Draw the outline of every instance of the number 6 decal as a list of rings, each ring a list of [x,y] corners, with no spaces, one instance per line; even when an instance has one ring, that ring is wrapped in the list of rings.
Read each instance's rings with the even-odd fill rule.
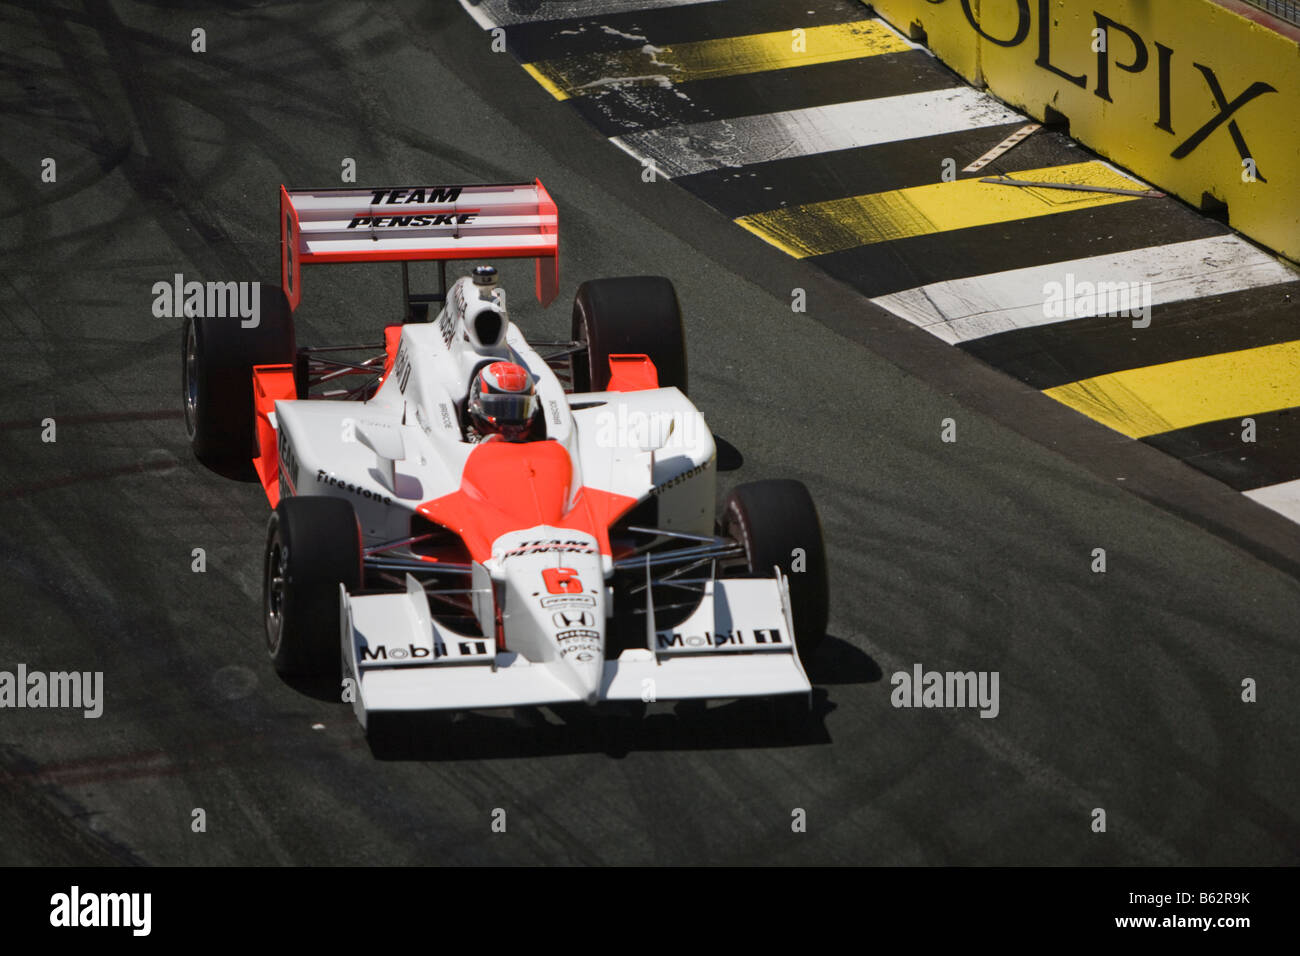
[[[554,594],[571,593],[580,593],[583,589],[576,570],[568,568],[543,569],[543,577],[548,593]]]

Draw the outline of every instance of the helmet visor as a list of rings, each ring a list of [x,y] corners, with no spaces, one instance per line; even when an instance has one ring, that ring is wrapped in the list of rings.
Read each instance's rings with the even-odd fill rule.
[[[535,394],[526,393],[494,394],[483,393],[478,396],[479,410],[483,417],[497,426],[526,424],[533,416],[537,407],[537,398]]]

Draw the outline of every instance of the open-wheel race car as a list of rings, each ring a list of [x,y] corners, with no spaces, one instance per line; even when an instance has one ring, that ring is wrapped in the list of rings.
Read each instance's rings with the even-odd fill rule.
[[[187,431],[197,457],[213,466],[251,465],[272,505],[264,561],[264,613],[268,654],[281,674],[338,679],[369,735],[410,714],[605,702],[720,701],[748,697],[810,699],[804,663],[825,633],[828,610],[826,562],[818,514],[804,485],[786,480],[741,484],[716,508],[716,441],[687,394],[687,362],[678,296],[667,278],[648,276],[588,280],[576,290],[570,342],[528,342],[510,317],[494,268],[482,264],[447,287],[448,260],[536,259],[536,294],[545,306],[558,294],[557,209],[540,182],[521,184],[281,191],[281,284],[261,286],[259,322],[195,315],[184,320],[183,390]],[[383,327],[381,343],[300,347],[293,331],[303,264],[400,261],[403,287],[402,321]],[[411,294],[409,261],[435,261],[440,283],[435,293]]]

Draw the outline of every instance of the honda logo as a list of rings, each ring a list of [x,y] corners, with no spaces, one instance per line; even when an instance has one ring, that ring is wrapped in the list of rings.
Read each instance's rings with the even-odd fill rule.
[[[594,615],[589,612],[573,610],[554,613],[552,618],[556,627],[561,628],[583,627],[592,628],[595,622]]]

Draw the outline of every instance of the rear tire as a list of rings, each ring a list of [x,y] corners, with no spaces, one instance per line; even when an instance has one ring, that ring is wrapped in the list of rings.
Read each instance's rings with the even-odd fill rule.
[[[829,588],[823,535],[815,505],[806,487],[796,480],[782,479],[753,482],[737,486],[725,500],[722,522],[723,534],[741,544],[744,549],[747,576],[769,578],[773,576],[773,566],[780,567],[788,582],[796,646],[806,667],[825,636],[829,612]],[[803,553],[800,570],[794,570],[796,550]]]
[[[661,276],[639,276],[590,280],[580,285],[575,296],[572,323],[573,341],[587,344],[587,351],[574,357],[574,392],[605,391],[610,379],[609,356],[613,354],[646,354],[656,366],[660,387],[674,386],[687,395],[687,364],[684,332],[679,303],[671,281]]]
[[[254,365],[294,363],[296,348],[292,314],[280,286],[262,284],[260,290],[258,326],[244,329],[239,317],[198,316],[185,318],[182,333],[182,396],[187,434],[197,458],[211,464],[246,463],[257,455],[252,373]]]
[[[341,674],[341,652],[339,583],[352,592],[359,590],[362,578],[362,557],[359,525],[351,503],[338,498],[315,496],[282,498],[269,520],[264,566],[263,601],[268,652],[279,674],[305,677],[338,678]]]

